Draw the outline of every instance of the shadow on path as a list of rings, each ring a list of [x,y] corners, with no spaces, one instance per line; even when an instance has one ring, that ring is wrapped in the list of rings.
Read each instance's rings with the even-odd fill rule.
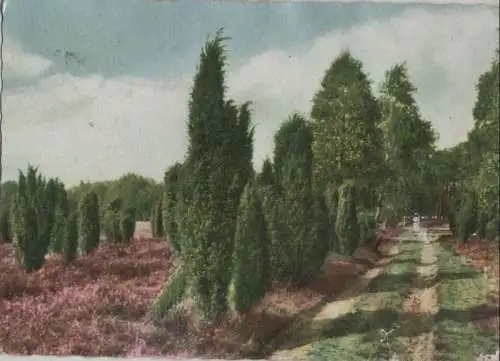
[[[374,279],[363,292],[368,293],[394,292],[400,290],[400,283],[411,283],[415,275],[413,272],[404,272],[399,274],[383,274]],[[477,271],[471,268],[471,270],[452,272],[441,272],[436,276],[425,278],[423,277],[418,280],[418,282],[414,282],[413,289],[423,289],[432,287],[443,281],[450,281],[466,279],[477,276]],[[395,264],[399,263],[403,264],[408,263],[405,261],[392,260],[391,264]]]

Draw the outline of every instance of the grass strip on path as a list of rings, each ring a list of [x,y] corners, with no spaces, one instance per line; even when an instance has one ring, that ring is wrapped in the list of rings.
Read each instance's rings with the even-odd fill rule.
[[[437,242],[439,235],[431,235],[423,234],[428,239],[422,250],[421,256],[415,277],[413,281],[411,294],[406,301],[402,312],[398,321],[398,329],[394,336],[394,343],[398,345],[397,356],[399,361],[429,361],[433,359],[435,346],[434,337],[434,318],[439,310],[437,295],[437,276],[438,272],[437,255],[439,248],[439,243]]]
[[[498,346],[498,338],[496,334],[486,333],[475,326],[474,322],[484,317],[488,317],[487,302],[487,280],[484,276],[483,272],[463,264],[460,258],[444,247],[440,247],[438,256],[439,268],[438,278],[440,283],[438,287],[438,298],[440,310],[436,318],[437,325],[436,329],[437,339],[435,361],[475,361],[480,354],[494,353]]]
[[[410,231],[401,236],[401,252],[395,256],[378,277],[374,279],[360,296],[355,305],[355,311],[335,320],[331,320],[329,324],[324,326],[321,340],[313,343],[309,352],[310,359],[314,361],[380,361],[389,359],[390,349],[396,345],[384,343],[381,337],[381,331],[389,331],[400,318],[400,311],[411,290],[412,283],[420,257],[423,242],[418,242]]]

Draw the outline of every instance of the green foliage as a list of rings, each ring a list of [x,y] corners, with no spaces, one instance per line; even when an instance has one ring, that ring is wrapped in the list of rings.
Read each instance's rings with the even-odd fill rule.
[[[434,212],[436,208],[436,181],[430,159],[430,155],[434,153],[434,145],[437,138],[430,122],[422,119],[414,96],[416,89],[409,79],[406,63],[402,63],[394,66],[386,72],[379,101],[381,105],[382,117],[382,127],[384,135],[384,144],[386,163],[386,168],[383,177],[381,198],[384,216],[389,217],[394,216],[399,218],[411,210],[422,213]]]
[[[162,185],[155,180],[132,173],[128,173],[117,179],[112,181],[96,182],[92,183],[86,182],[82,182],[78,185],[68,190],[68,200],[78,205],[86,193],[92,191],[96,193],[100,201],[100,213],[101,221],[104,227],[108,228],[105,223],[107,205],[108,205],[116,199],[121,199],[125,202],[131,203],[135,208],[137,212],[137,218],[140,220],[150,220],[158,198],[162,195]]]
[[[460,207],[459,213],[458,224],[458,236],[462,241],[466,241],[477,229],[477,202],[476,198],[474,194],[468,194],[464,200]]]
[[[453,195],[448,193],[450,220],[450,227],[461,239],[465,239],[473,232],[477,230],[480,235],[485,235],[488,239],[488,226],[492,220],[498,220],[499,208],[499,202],[498,195],[500,190],[498,180],[500,175],[498,142],[499,128],[499,111],[500,93],[498,85],[500,78],[498,50],[489,69],[480,76],[477,86],[477,99],[473,110],[474,126],[468,135],[467,141],[461,143],[447,151],[447,156],[454,159],[443,167],[449,173],[455,172],[455,177],[451,180],[449,174],[447,178],[448,184],[454,184],[447,189],[456,189]],[[495,226],[491,225],[489,229],[493,230]]]
[[[79,223],[80,249],[83,254],[88,254],[98,247],[100,239],[100,223],[99,202],[97,194],[91,190],[82,199],[79,206],[79,214],[80,218]]]
[[[346,255],[351,255],[360,244],[360,233],[356,207],[355,200],[356,197],[355,192],[355,187],[352,181],[346,181],[343,185],[339,187],[339,200],[336,224],[336,233],[338,242],[339,252]]]
[[[263,203],[264,217],[266,222],[268,233],[268,238],[270,243],[269,247],[270,267],[274,279],[285,279],[288,275],[289,265],[293,250],[293,245],[288,242],[289,238],[289,231],[284,216],[286,213],[285,204],[281,195],[278,191],[276,186],[271,186],[263,190]]]
[[[322,199],[316,199],[312,187],[312,132],[305,119],[295,113],[284,122],[275,137],[274,164],[274,171],[276,182],[264,192],[264,207],[266,220],[268,224],[271,247],[270,248],[271,267],[274,277],[279,280],[287,280],[297,284],[314,276],[322,265],[329,243],[326,207]]]
[[[120,228],[122,239],[127,242],[131,240],[134,234],[135,229],[136,217],[136,211],[132,204],[127,204],[121,212],[120,217]]]
[[[240,204],[235,237],[235,247],[233,257],[233,280],[231,293],[233,306],[236,311],[241,312],[248,310],[264,297],[269,281],[270,274],[269,265],[268,244],[267,231],[261,202],[257,188],[249,183],[244,190]]]
[[[325,257],[328,252],[331,248],[332,238],[331,234],[332,230],[330,220],[330,212],[327,206],[324,196],[316,196],[314,202],[312,226],[311,234],[311,242],[312,244],[307,255],[307,261],[310,265],[310,274],[314,277],[324,263]]]
[[[117,196],[116,198],[110,201],[105,207],[104,212],[103,210],[104,215],[102,224],[104,229],[104,233],[106,234],[106,238],[120,244],[123,240],[122,233],[120,227],[120,221],[121,213],[123,205],[123,200]]]
[[[498,238],[499,233],[500,225],[499,227],[499,222],[498,218],[496,219],[492,219],[486,224],[485,231],[485,238],[489,240],[493,241]]]
[[[473,110],[474,119],[482,121],[486,120],[492,109],[499,107],[493,94],[498,94],[499,75],[498,52],[492,62],[489,70],[480,75],[476,88],[477,90],[477,98]],[[498,122],[498,117],[495,121]]]
[[[55,220],[50,247],[52,252],[57,253],[61,253],[65,236],[67,219],[69,211],[69,205],[66,191],[63,183],[57,180],[56,189],[56,199]]]
[[[69,204],[75,205],[75,209],[78,208],[83,198],[88,192],[92,192],[96,193],[100,202],[100,215],[103,226],[105,226],[105,220],[104,222],[106,206],[112,199],[107,199],[107,193],[110,188],[115,181],[93,182],[95,183],[85,182],[81,181],[79,185],[73,187],[68,189],[67,192],[68,200]]]
[[[104,217],[103,221],[104,229],[107,238],[117,243],[121,243],[123,240],[122,233],[120,227],[120,218],[123,200],[120,198],[114,198],[106,207],[104,211]]]
[[[157,201],[162,193],[162,189],[161,184],[152,179],[148,178],[132,173],[128,173],[121,177],[117,180],[112,182],[105,195],[104,202],[109,202],[116,198],[120,198],[125,202],[130,204],[136,211],[137,220],[147,220],[151,219],[153,211]]]
[[[187,278],[186,273],[181,266],[177,271],[170,276],[168,282],[166,283],[162,292],[158,299],[157,299],[153,305],[151,312],[152,317],[156,320],[160,320],[177,304],[181,301],[186,291],[187,283]]]
[[[0,185],[0,243],[5,242],[12,242],[12,229],[11,218],[10,216],[13,202],[15,195],[17,192],[17,183],[14,181],[8,181]]]
[[[49,246],[54,224],[57,187],[56,181],[52,179],[47,180],[39,174],[37,168],[29,166],[26,175],[19,171],[18,188],[14,200],[12,211],[12,225],[18,261],[22,264],[26,271],[30,272],[39,269],[43,266],[46,254]]]
[[[379,127],[380,117],[380,109],[372,93],[370,82],[362,68],[362,63],[356,59],[348,52],[343,52],[333,62],[323,77],[320,88],[314,97],[311,115],[313,120],[312,127],[314,135],[313,151],[314,155],[314,173],[315,189],[321,194],[329,182],[339,184],[345,179],[355,179],[363,190],[373,189],[381,177],[379,173],[383,164],[382,135]],[[374,202],[367,197],[365,202]]]
[[[456,200],[450,208],[448,215],[449,228],[453,235],[458,235],[458,224],[460,220],[460,200]]]
[[[201,175],[208,173],[202,162],[196,166],[184,179],[184,188],[194,190],[189,196],[189,201],[183,198],[182,209],[183,212],[181,221],[179,225],[179,237],[182,241],[182,256],[193,292],[193,296],[196,300],[196,307],[206,315],[211,313],[210,297],[213,286],[213,279],[209,279],[214,273],[215,263],[209,250],[212,240],[211,235],[216,234],[213,230],[217,225],[210,216],[214,216],[212,205],[209,201],[208,181],[201,182],[202,179],[209,180]]]
[[[262,187],[270,186],[274,183],[274,179],[273,166],[269,158],[266,158],[263,163],[261,172],[258,174],[256,179],[258,184]]]
[[[335,228],[337,216],[338,198],[338,187],[334,183],[330,183],[326,185],[324,192],[324,197],[325,205],[327,210],[327,214],[329,227],[329,250],[339,251],[339,246],[337,241]]]
[[[200,60],[189,103],[188,133],[189,137],[188,155],[183,168],[183,182],[177,202],[178,235],[181,245],[181,254],[187,268],[194,296],[197,300],[197,306],[210,321],[217,321],[226,311],[228,290],[231,280],[234,237],[239,201],[245,184],[254,176],[251,162],[253,150],[253,129],[251,125],[249,103],[237,107],[233,101],[225,99],[224,71],[225,65],[225,49],[223,43],[225,39],[220,30],[214,38],[208,40],[201,52]]]
[[[286,163],[291,154],[311,154],[310,150],[313,136],[311,131],[304,117],[294,112],[285,122],[284,121],[274,137],[274,145],[273,158],[274,172],[266,171],[269,177],[270,174],[274,174],[276,183],[279,187],[283,187],[283,170]],[[312,162],[308,160],[307,163],[310,166]],[[264,165],[269,168],[270,163]],[[310,170],[304,170],[307,172]]]
[[[11,222],[10,217],[10,212],[8,208],[6,207],[1,207],[0,210],[0,243],[3,242],[11,242],[12,240]]]
[[[67,221],[65,225],[65,230],[64,239],[62,245],[63,263],[67,264],[71,263],[76,257],[78,249],[78,215],[76,211],[74,211],[67,217]]]
[[[155,207],[151,221],[153,232],[154,237],[158,238],[162,238],[164,236],[163,217],[163,197],[161,197],[158,201]]]
[[[176,163],[165,172],[164,179],[164,189],[162,211],[162,215],[163,233],[167,236],[173,247],[179,254],[180,251],[180,243],[177,237],[179,217],[177,205],[181,190],[180,178],[182,169],[182,165],[180,163]]]
[[[479,210],[478,209],[477,220],[477,233],[483,240],[486,236],[486,229],[488,221],[488,216],[483,212]]]
[[[283,168],[283,182],[284,187],[283,198],[285,206],[285,213],[281,215],[286,222],[289,237],[287,246],[289,255],[288,275],[293,283],[298,283],[307,279],[315,275],[315,271],[312,266],[312,262],[317,260],[308,258],[316,242],[314,238],[312,225],[314,201],[311,183],[311,173],[307,171],[306,161],[303,156],[293,156],[288,160]]]
[[[361,245],[368,243],[376,238],[376,225],[375,216],[374,212],[367,211],[359,212],[358,217],[360,236]]]

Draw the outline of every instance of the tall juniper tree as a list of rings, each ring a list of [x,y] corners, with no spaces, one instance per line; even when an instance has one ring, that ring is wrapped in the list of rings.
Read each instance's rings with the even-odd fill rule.
[[[45,256],[49,247],[54,224],[57,189],[57,182],[53,179],[46,180],[39,172],[37,168],[29,166],[26,175],[22,172],[19,173],[17,192],[14,198],[14,202],[12,212],[12,225],[17,259],[29,273],[30,272],[41,268],[45,261]]]
[[[51,247],[52,252],[58,253],[62,253],[63,249],[63,245],[65,237],[66,229],[67,218],[69,213],[69,206],[67,194],[64,185],[61,181],[57,181],[56,184],[57,185],[56,198],[55,221],[52,234]]]
[[[180,248],[181,243],[177,236],[179,224],[178,205],[178,199],[180,195],[180,179],[182,167],[182,164],[177,163],[167,169],[164,175],[164,191],[162,201],[162,221],[163,233],[167,238],[176,252],[180,253],[181,247]]]
[[[249,104],[244,104],[239,107],[225,97],[226,88],[224,79],[226,58],[224,43],[225,39],[220,29],[215,36],[207,41],[202,50],[189,104],[189,114],[188,125],[189,145],[187,158],[183,170],[183,182],[179,204],[181,213],[178,234],[184,245],[182,254],[184,263],[189,272],[191,292],[197,297],[199,307],[209,319],[216,320],[227,311],[227,295],[231,277],[232,256],[237,213],[241,194],[245,185],[254,174],[251,163],[253,150],[253,130],[250,119]]]
[[[80,203],[79,208],[79,217],[80,215],[79,224],[80,249],[83,254],[89,254],[98,247],[100,239],[100,227],[99,200],[97,194],[91,190],[90,192],[86,193]]]
[[[257,187],[252,183],[248,183],[243,192],[239,210],[237,226],[235,236],[234,265],[232,295],[232,301],[236,310],[240,312],[248,310],[253,305],[262,299],[267,289],[270,274],[269,264],[267,230],[262,207],[262,202]]]
[[[264,200],[266,216],[269,226],[269,231],[271,242],[270,252],[273,275],[281,279],[286,278],[295,283],[302,281],[314,275],[318,270],[323,261],[329,241],[325,233],[328,228],[324,223],[327,219],[322,206],[323,199],[319,200],[315,198],[312,185],[312,144],[313,138],[310,126],[300,114],[293,114],[282,125],[275,135],[274,162],[274,181],[270,192],[266,192]]]

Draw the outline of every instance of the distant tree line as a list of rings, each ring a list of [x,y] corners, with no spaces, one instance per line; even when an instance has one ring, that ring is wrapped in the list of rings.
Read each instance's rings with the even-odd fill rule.
[[[110,240],[117,242],[131,241],[135,229],[136,215],[135,205],[130,202],[124,202],[112,187],[109,194],[117,197],[107,204],[103,202],[95,190],[99,186],[84,184],[70,192],[66,190],[64,184],[58,179],[44,177],[37,168],[30,166],[26,172],[19,171],[18,182],[9,181],[3,185],[2,204],[0,211],[0,229],[2,241],[13,242],[17,261],[29,272],[40,269],[44,264],[46,254],[51,253],[61,254],[63,261],[67,264],[73,261],[79,254],[84,255],[93,252],[100,244],[103,231]],[[137,176],[127,175],[129,179]]]

